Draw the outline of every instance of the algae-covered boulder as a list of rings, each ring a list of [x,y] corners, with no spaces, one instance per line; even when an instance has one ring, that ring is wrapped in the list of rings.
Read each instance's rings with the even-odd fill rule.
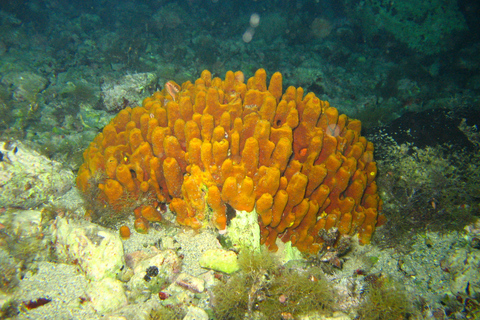
[[[230,274],[240,269],[237,260],[237,256],[235,252],[222,249],[210,249],[205,251],[199,261],[201,267],[229,274]]]
[[[241,211],[236,211],[236,216],[231,220],[227,230],[226,236],[231,242],[233,247],[239,249],[246,249],[252,251],[256,251],[260,250],[260,228],[258,224],[258,215],[255,210],[251,212]]]
[[[134,74],[129,74],[124,76],[120,79],[114,79],[105,81],[101,88],[104,108],[108,111],[110,111],[122,109],[127,106],[135,106],[144,98],[146,93],[148,94],[148,89],[155,87],[157,80],[156,74],[150,73],[136,73]]]
[[[455,42],[455,34],[468,29],[465,19],[459,9],[457,1],[451,0],[427,0],[423,1],[409,0],[398,1],[382,0],[368,0],[364,1],[346,0],[347,10],[353,21],[358,21],[364,32],[367,38],[373,38],[385,32],[391,35],[397,40],[403,43],[413,50],[426,54],[433,54],[450,49]]]
[[[51,160],[35,151],[30,149],[20,142],[4,142],[0,141],[0,153],[2,158],[0,162],[0,207],[16,207],[26,209],[33,208],[62,195],[72,188],[74,181],[74,176],[71,170],[64,168],[62,164],[55,161]]]
[[[86,221],[75,221],[57,217],[52,227],[53,241],[58,258],[62,262],[78,264],[89,280],[99,281],[105,278],[111,278],[115,279],[124,269],[125,262],[122,241],[118,233]]]
[[[11,72],[5,75],[1,79],[1,83],[9,88],[9,90],[12,90],[12,97],[17,101],[25,101],[31,103],[36,101],[37,94],[44,90],[48,82],[48,80],[41,76],[31,72],[25,71],[23,72]]]
[[[91,305],[97,312],[102,313],[111,312],[116,310],[123,306],[127,305],[127,298],[124,291],[123,285],[120,281],[113,279],[109,278],[105,278],[99,281],[90,282],[86,289],[87,294]]]

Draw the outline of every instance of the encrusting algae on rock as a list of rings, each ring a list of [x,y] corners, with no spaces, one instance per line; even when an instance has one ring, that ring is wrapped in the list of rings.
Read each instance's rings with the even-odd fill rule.
[[[149,195],[149,202],[135,210],[136,225],[148,226],[148,221],[160,221],[162,217],[157,207],[167,202],[179,224],[197,229],[209,223],[222,231],[227,227],[227,205],[235,209],[249,212],[256,210],[261,232],[261,242],[276,251],[276,238],[292,242],[300,251],[314,253],[322,248],[323,240],[319,234],[319,230],[337,227],[340,235],[358,235],[361,243],[368,243],[377,224],[381,205],[375,181],[377,170],[373,157],[373,145],[360,135],[361,122],[339,114],[337,110],[311,93],[305,95],[302,88],[289,87],[282,94],[282,74],[273,73],[267,88],[266,71],[260,68],[245,84],[243,72],[227,72],[224,80],[213,76],[206,69],[194,83],[185,82],[181,86],[170,80],[163,90],[145,99],[141,107],[123,109],[98,135],[84,153],[84,163],[78,172],[77,185],[84,192],[98,187],[97,201],[115,208],[123,207],[126,199],[135,199]],[[93,180],[94,175],[103,177],[99,183]]]

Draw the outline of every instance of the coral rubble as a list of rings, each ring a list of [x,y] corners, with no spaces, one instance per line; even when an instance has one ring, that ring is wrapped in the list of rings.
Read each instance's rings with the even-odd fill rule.
[[[249,212],[256,210],[260,227],[261,239],[271,250],[276,250],[276,238],[289,241],[301,251],[315,253],[322,248],[323,240],[319,235],[319,230],[337,227],[341,234],[358,235],[361,243],[368,243],[375,228],[381,204],[375,181],[377,170],[373,157],[373,145],[360,135],[361,123],[344,115],[311,93],[305,95],[302,88],[289,87],[282,93],[282,74],[273,74],[267,87],[265,70],[260,69],[245,84],[243,72],[227,72],[224,80],[212,77],[210,71],[203,71],[196,83],[185,82],[181,86],[172,81],[168,82],[163,90],[144,100],[142,107],[124,108],[99,134],[84,153],[84,163],[78,172],[77,185],[84,192],[98,189],[96,200],[115,208],[120,208],[131,199],[148,196],[150,200],[135,210],[136,225],[141,225],[144,232],[149,222],[161,221],[162,217],[157,208],[160,204],[167,203],[181,225],[199,228],[209,222],[221,231],[227,226],[227,206]]]

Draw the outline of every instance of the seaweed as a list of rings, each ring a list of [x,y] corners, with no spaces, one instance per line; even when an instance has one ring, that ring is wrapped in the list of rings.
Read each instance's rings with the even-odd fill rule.
[[[319,269],[312,268],[302,272],[292,269],[286,270],[276,277],[268,291],[270,298],[265,300],[262,306],[263,313],[274,319],[291,315],[294,316],[305,313],[314,311],[321,312],[327,312],[331,311],[334,304],[334,295],[331,286],[323,276]]]
[[[160,306],[153,309],[150,312],[146,319],[149,320],[178,320],[183,319],[185,315],[181,308],[169,305],[167,306],[160,305]]]
[[[303,313],[314,311],[325,313],[331,311],[334,305],[333,292],[331,285],[323,278],[323,274],[319,268],[310,268],[304,270],[280,266],[271,253],[265,250],[258,252],[242,251],[239,256],[240,271],[234,274],[226,281],[222,281],[213,287],[213,310],[217,319],[277,319],[296,316]]]
[[[428,231],[445,232],[462,229],[480,215],[480,190],[478,184],[480,177],[480,155],[470,153],[447,146],[427,147],[423,149],[394,143],[386,148],[385,159],[377,161],[379,171],[377,183],[379,187],[379,192],[384,202],[383,212],[387,218],[387,222],[383,228],[378,229],[374,242],[383,247],[396,246],[401,242],[405,250],[409,250],[414,237],[411,235]]]
[[[247,274],[266,273],[273,273],[278,267],[279,263],[271,253],[264,248],[262,248],[258,251],[242,250],[238,257],[238,263],[241,271]]]
[[[412,316],[415,311],[414,305],[411,298],[408,296],[404,286],[399,282],[390,277],[382,276],[370,276],[371,280],[365,294],[363,301],[358,309],[359,319],[377,320],[408,319]]]
[[[243,319],[248,310],[248,299],[249,287],[251,287],[253,283],[253,279],[249,278],[245,273],[239,273],[234,275],[226,282],[221,282],[214,286],[212,289],[214,297],[214,313],[217,319],[233,320],[238,319]]]

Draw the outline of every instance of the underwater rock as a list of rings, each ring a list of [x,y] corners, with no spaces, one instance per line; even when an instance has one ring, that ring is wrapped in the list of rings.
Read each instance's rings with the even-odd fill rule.
[[[148,94],[148,88],[154,88],[158,78],[152,73],[136,73],[134,74],[128,74],[119,79],[113,79],[104,83],[102,86],[103,107],[108,111],[112,111],[122,109],[128,106],[136,106],[138,102],[144,98],[145,92]]]
[[[230,274],[238,270],[239,268],[237,260],[237,256],[235,252],[222,249],[210,249],[205,251],[200,259],[200,263],[201,267],[225,273]]]
[[[17,207],[25,209],[33,208],[52,199],[60,196],[66,193],[73,186],[74,180],[74,176],[71,170],[64,168],[62,164],[49,159],[19,142],[0,142],[0,207]]]
[[[84,110],[88,106],[94,106],[99,102],[101,89],[98,84],[91,81],[87,81],[86,79],[78,79],[75,75],[68,72],[63,72],[58,75],[54,83],[50,84],[45,93],[57,96],[60,98],[63,103],[59,105],[57,101],[54,107],[55,109],[62,108],[66,109],[66,111],[73,107],[79,107]],[[88,118],[84,117],[84,121],[90,120]]]
[[[127,305],[127,299],[124,290],[123,284],[119,281],[114,279],[109,278],[105,278],[99,281],[90,282],[86,290],[90,303],[95,310],[100,313],[105,313],[114,311],[123,306]]]
[[[0,14],[0,24],[6,26],[18,26],[22,24],[22,20],[21,20],[17,18],[12,14],[8,12],[4,11],[1,11]]]
[[[241,211],[236,211],[236,215],[230,222],[226,236],[230,239],[234,248],[245,248],[251,251],[258,251],[260,248],[260,228],[258,224],[258,215],[255,210],[251,212]]]
[[[188,311],[183,320],[208,320],[209,318],[208,314],[202,309],[194,306],[189,306]]]
[[[200,293],[204,291],[205,289],[205,281],[202,279],[194,277],[186,273],[183,273],[179,275],[175,281],[176,284],[193,292]]]
[[[58,258],[62,262],[76,264],[82,269],[88,279],[92,280],[99,281],[105,278],[115,278],[123,270],[125,265],[123,251],[123,245],[118,233],[86,221],[75,221],[57,217],[52,227],[53,241]]]
[[[181,260],[173,250],[163,250],[154,256],[138,262],[134,268],[134,273],[127,285],[127,287],[132,293],[131,299],[136,300],[143,300],[147,294],[149,297],[152,292],[156,293],[161,291],[165,287],[173,282],[180,269],[181,264]],[[157,268],[157,272],[153,273],[149,272],[147,274],[147,270],[151,270],[152,266]]]
[[[480,219],[476,219],[475,221],[465,227],[464,229],[466,232],[466,237],[470,243],[472,240],[476,238],[480,238]]]
[[[31,103],[36,101],[36,95],[46,88],[48,81],[39,75],[27,71],[25,72],[13,72],[9,73],[2,77],[1,83],[7,87],[12,91],[12,96],[15,100],[20,101],[25,101]]]
[[[448,257],[445,266],[451,276],[450,285],[450,289],[453,295],[466,293],[472,296],[477,296],[480,292],[480,274],[477,267],[480,265],[480,250],[473,250],[467,247],[458,249]]]
[[[0,216],[0,223],[5,224],[9,223],[11,231],[15,236],[22,237],[27,237],[37,235],[42,229],[42,212],[38,210],[18,210],[12,212],[11,215],[7,214]]]
[[[410,104],[414,104],[417,99],[420,100],[421,91],[416,81],[412,80],[408,78],[404,78],[396,81],[396,94],[395,98],[401,101],[406,105]]]

